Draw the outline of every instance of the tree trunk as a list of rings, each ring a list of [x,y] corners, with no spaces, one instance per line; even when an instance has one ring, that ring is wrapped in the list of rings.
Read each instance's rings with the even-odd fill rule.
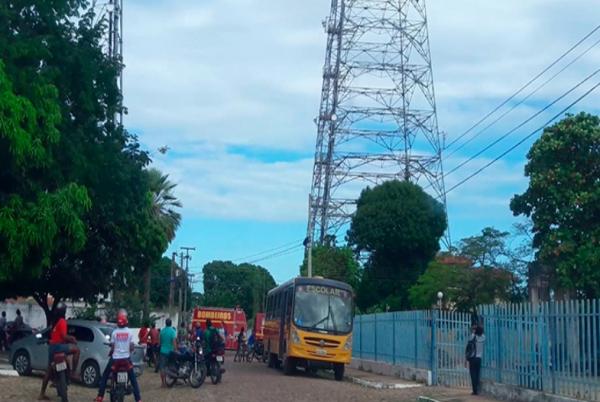
[[[147,265],[144,272],[144,286],[143,309],[143,322],[149,320],[149,306],[150,302],[151,280],[151,269],[150,265]]]

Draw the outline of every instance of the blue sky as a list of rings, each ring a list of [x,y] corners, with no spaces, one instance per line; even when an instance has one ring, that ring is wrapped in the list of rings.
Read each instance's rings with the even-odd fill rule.
[[[126,66],[124,96],[129,112],[124,123],[154,155],[154,164],[179,184],[176,193],[183,203],[183,223],[168,253],[182,246],[196,246],[191,263],[192,272],[199,273],[205,263],[215,259],[233,260],[304,239],[316,130],[313,120],[318,110],[326,38],[321,25],[329,10],[329,0],[203,0],[126,0],[125,5],[124,57]],[[469,0],[429,0],[427,4],[439,124],[449,143],[516,90],[597,25],[600,15],[596,0],[505,0],[501,2]],[[528,183],[523,176],[524,159],[531,140],[501,161],[447,196],[451,233],[454,240],[475,234],[488,225],[508,230],[516,220],[507,208],[512,195],[523,191]],[[447,172],[499,136],[517,125],[600,66],[600,47],[596,48],[480,137],[444,161]],[[445,180],[448,189],[539,126],[583,91],[581,89]],[[303,253],[299,251],[259,262],[269,270],[279,283],[297,274]],[[595,92],[575,109],[599,113],[600,95]],[[171,149],[165,156],[155,151],[166,144]],[[600,38],[599,32],[587,45]]]

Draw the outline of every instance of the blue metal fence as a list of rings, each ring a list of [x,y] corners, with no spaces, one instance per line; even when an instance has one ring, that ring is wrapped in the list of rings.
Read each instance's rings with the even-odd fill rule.
[[[600,300],[582,300],[534,304],[484,305],[478,309],[484,324],[486,338],[482,374],[483,379],[590,401],[600,401]],[[469,336],[471,318],[469,314],[441,311],[409,311],[356,316],[354,330],[354,356],[358,358],[431,370],[434,383],[443,385],[465,387],[469,385],[468,371],[465,365],[464,350]]]

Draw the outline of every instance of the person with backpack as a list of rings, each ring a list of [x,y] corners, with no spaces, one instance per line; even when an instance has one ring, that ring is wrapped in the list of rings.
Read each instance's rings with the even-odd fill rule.
[[[472,333],[467,344],[465,355],[467,362],[468,362],[472,386],[472,395],[478,395],[480,390],[480,383],[481,367],[485,338],[483,327],[479,325],[473,325],[472,329]]]

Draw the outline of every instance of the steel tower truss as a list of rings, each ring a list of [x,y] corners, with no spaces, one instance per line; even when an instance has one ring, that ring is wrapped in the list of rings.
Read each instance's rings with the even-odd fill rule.
[[[349,223],[361,190],[368,185],[376,185],[388,180],[409,180],[431,189],[432,195],[446,205],[441,154],[444,140],[438,131],[426,12],[424,0],[332,0],[330,16],[322,23],[328,35],[319,116],[315,119],[318,129],[309,212],[308,235],[310,240],[323,244]]]

